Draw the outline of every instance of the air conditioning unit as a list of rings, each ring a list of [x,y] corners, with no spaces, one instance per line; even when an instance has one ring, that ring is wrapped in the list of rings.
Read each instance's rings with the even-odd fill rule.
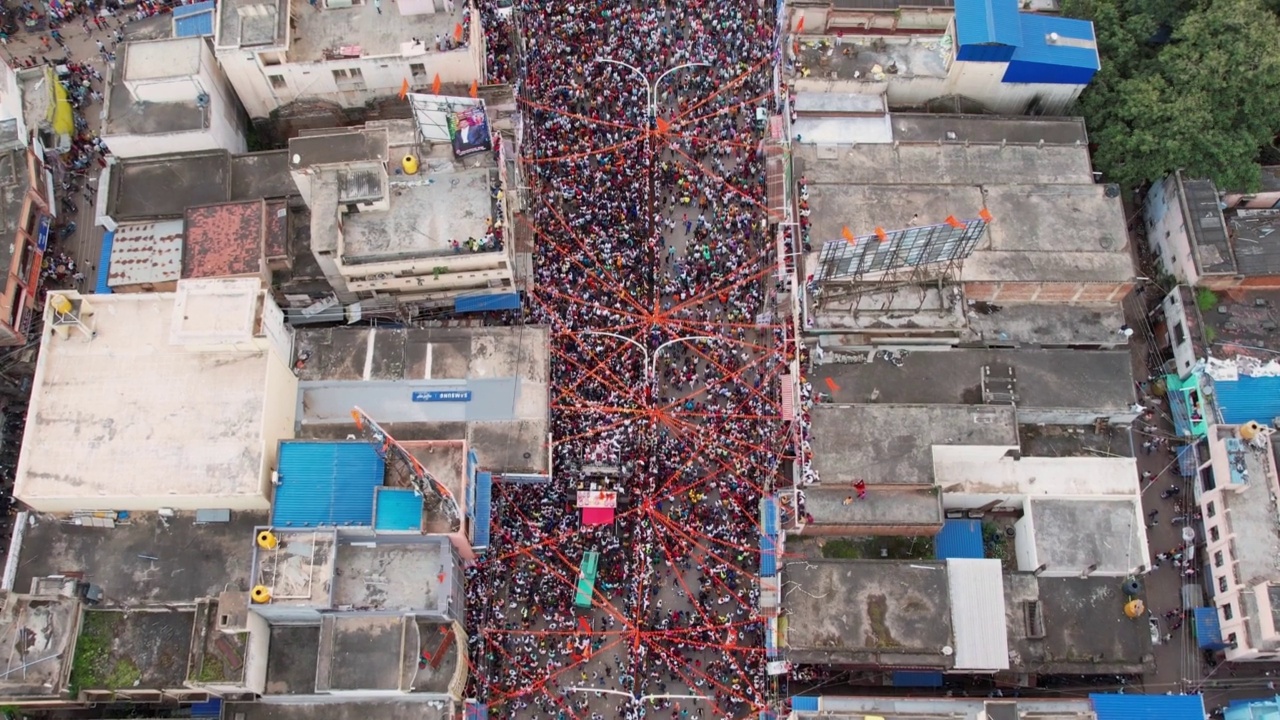
[[[354,5],[353,0],[325,0],[325,5],[326,9],[339,9],[350,8]]]

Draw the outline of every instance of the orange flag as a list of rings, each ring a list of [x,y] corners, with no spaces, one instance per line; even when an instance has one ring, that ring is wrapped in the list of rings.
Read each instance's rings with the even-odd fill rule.
[[[439,74],[437,73],[434,77],[432,85],[432,94],[437,95],[440,93],[441,81]]]
[[[806,19],[802,15],[797,25],[795,31],[797,33],[801,33],[804,28],[804,20]]]
[[[986,208],[982,208],[979,213],[979,216],[984,222],[988,223],[992,222],[993,218],[992,214]]]
[[[965,227],[965,223],[956,218],[954,215],[949,215],[945,220],[946,223],[954,228],[961,229]]]
[[[478,98],[478,81],[474,80],[473,81],[469,89],[469,96],[474,99]]]
[[[402,85],[399,92],[399,100],[405,100],[409,91],[410,87],[408,79],[404,79],[402,82]]]
[[[461,23],[455,25],[454,38],[456,42],[461,42],[462,37],[463,33],[463,27]]]
[[[848,226],[843,226],[842,231],[842,235],[845,240],[851,244],[855,242],[856,238],[854,234]]]
[[[662,134],[666,134],[670,129],[670,122],[660,117],[656,117],[656,124],[658,133]]]
[[[882,243],[887,241],[888,237],[886,231],[881,227],[877,226],[875,229],[875,233],[878,239],[878,241]]]
[[[839,392],[841,388],[839,384],[835,380],[830,377],[825,378],[825,382],[829,389],[833,392]]]

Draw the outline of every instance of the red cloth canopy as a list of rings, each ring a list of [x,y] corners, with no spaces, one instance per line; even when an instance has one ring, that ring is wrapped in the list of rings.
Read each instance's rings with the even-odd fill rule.
[[[607,524],[613,522],[616,509],[607,507],[586,507],[582,509],[582,523],[585,525],[598,525]]]

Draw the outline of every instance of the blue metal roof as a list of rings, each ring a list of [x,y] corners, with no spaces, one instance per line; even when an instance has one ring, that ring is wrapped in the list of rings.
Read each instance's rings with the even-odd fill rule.
[[[1280,416],[1280,377],[1256,377],[1241,375],[1234,381],[1214,381],[1215,401],[1224,421],[1229,424],[1243,424],[1252,420],[1268,426],[1272,419]]]
[[[957,46],[988,45],[1000,45],[1014,47],[1020,44],[1022,37],[1019,21],[1018,0],[955,0],[956,42]]]
[[[934,688],[943,686],[943,673],[936,671],[894,671],[892,675],[892,686],[897,687],[915,687]]]
[[[815,696],[793,696],[791,699],[791,706],[794,711],[818,711],[820,698]]]
[[[1089,21],[1029,13],[1019,13],[1021,40],[1018,47],[1013,53],[1003,78],[1003,82],[1016,82],[1087,85],[1101,66],[1093,26]],[[1055,34],[1058,40],[1050,40]]]
[[[775,539],[767,535],[761,535],[759,544],[760,548],[760,577],[771,577],[777,575],[777,547]]]
[[[465,720],[487,720],[487,705],[483,703],[478,703],[470,700],[466,705]]]
[[[1225,711],[1224,720],[1280,720],[1280,696],[1276,697],[1244,700],[1234,700],[1229,702]]]
[[[412,489],[383,487],[376,490],[374,529],[378,531],[422,531],[423,502],[422,497]]]
[[[214,0],[206,0],[208,1],[175,7],[172,12],[175,37],[192,37],[214,35],[214,25],[213,14],[215,6]]]
[[[1193,609],[1195,631],[1199,648],[1216,650],[1225,648],[1221,634],[1220,621],[1216,607],[1205,607]]]
[[[937,559],[980,559],[984,558],[984,548],[981,521],[965,519],[949,519],[944,522],[941,532],[935,537],[935,554]]]
[[[455,300],[455,312],[463,313],[472,312],[484,312],[506,310],[515,310],[521,307],[520,293],[498,293],[496,294],[483,294],[459,296]]]
[[[1202,720],[1206,717],[1202,695],[1150,695],[1128,694],[1090,694],[1090,699],[1098,720]]]
[[[94,292],[97,294],[111,294],[113,290],[107,285],[110,272],[110,262],[111,252],[115,235],[115,231],[109,231],[104,234],[99,260],[95,288]]]
[[[765,533],[773,536],[777,536],[779,532],[779,505],[776,496],[770,496],[763,499],[761,504],[762,514],[762,525]]]
[[[194,703],[190,706],[190,714],[192,718],[217,718],[221,717],[222,701],[221,697],[214,697],[204,702]]]
[[[472,547],[488,547],[490,541],[492,476],[490,472],[481,471],[476,473],[476,491],[475,495],[476,503],[472,536]]]
[[[279,527],[356,526],[371,526],[373,520],[375,491],[384,482],[385,464],[372,444],[362,441],[285,441],[280,444],[278,467],[279,482],[273,502],[272,524]]]

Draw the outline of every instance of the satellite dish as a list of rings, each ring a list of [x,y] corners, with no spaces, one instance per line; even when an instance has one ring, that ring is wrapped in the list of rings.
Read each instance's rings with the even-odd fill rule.
[[[944,646],[941,651],[944,656],[950,656],[954,653],[954,649],[950,646]]]

